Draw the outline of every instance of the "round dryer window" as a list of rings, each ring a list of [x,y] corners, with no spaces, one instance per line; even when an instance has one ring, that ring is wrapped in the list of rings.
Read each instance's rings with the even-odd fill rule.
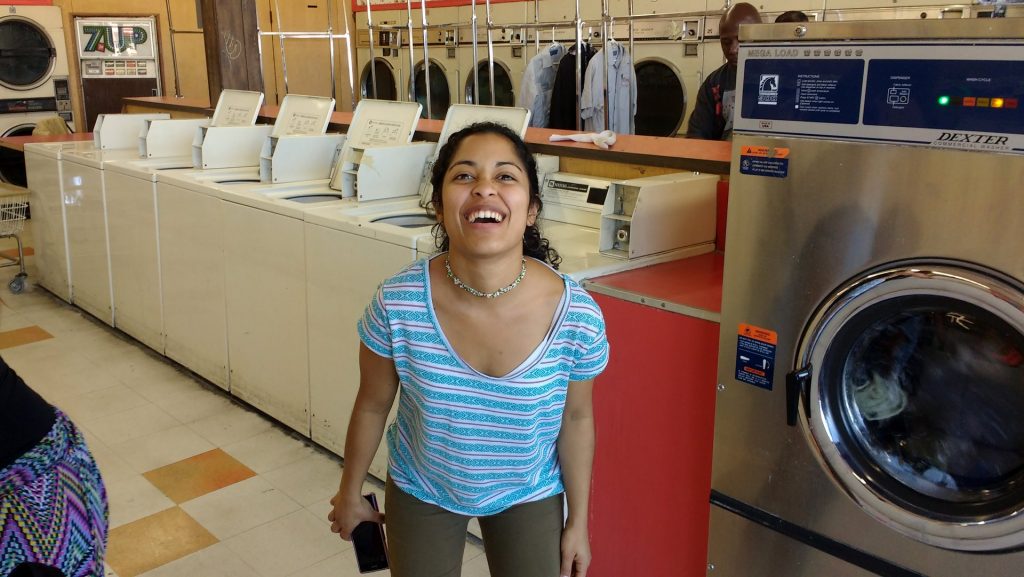
[[[0,85],[13,90],[29,90],[42,84],[48,79],[55,62],[55,49],[47,33],[32,21],[17,17],[11,17],[0,20]]]
[[[476,104],[492,105],[490,83],[490,72],[489,61],[483,59],[476,66],[481,97],[478,103],[475,97],[474,78],[471,70],[468,76],[465,91],[465,99],[467,103]],[[514,106],[515,101],[510,73],[504,64],[494,61],[494,76],[495,94],[493,105],[500,106]]]
[[[450,92],[447,80],[443,70],[437,62],[431,59],[429,68],[430,92],[430,119],[444,119],[451,102]],[[414,90],[415,100],[422,105],[422,117],[427,118],[428,111],[426,93],[426,81],[427,77],[423,61],[416,65],[414,76]]]
[[[637,89],[637,110],[634,121],[635,134],[653,136],[675,136],[682,124],[686,110],[686,98],[685,89],[678,73],[670,63],[655,58],[643,60],[635,65]]]
[[[815,316],[799,349],[802,363],[811,368],[808,424],[814,442],[834,476],[866,511],[882,522],[919,541],[946,548],[973,551],[1002,550],[1024,546],[1024,380],[1024,287],[996,273],[952,264],[914,264],[868,275],[837,292]]]
[[[360,82],[361,97],[385,100],[398,100],[397,82],[391,65],[385,60],[381,58],[374,58],[372,68],[370,63],[365,65],[362,72]],[[374,81],[377,85],[374,90]]]

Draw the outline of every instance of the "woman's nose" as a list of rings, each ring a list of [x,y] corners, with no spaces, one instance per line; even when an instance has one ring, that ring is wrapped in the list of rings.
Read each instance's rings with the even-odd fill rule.
[[[473,189],[473,194],[481,196],[490,196],[497,192],[490,179],[486,178],[480,178],[477,182]]]

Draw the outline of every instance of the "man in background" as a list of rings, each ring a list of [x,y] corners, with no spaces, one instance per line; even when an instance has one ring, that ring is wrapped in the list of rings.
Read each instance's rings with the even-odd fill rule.
[[[694,109],[690,117],[686,137],[710,140],[730,140],[732,134],[738,54],[738,31],[741,24],[761,23],[761,18],[757,9],[751,4],[743,2],[735,4],[727,10],[721,21],[719,29],[721,46],[727,62],[711,73],[703,83],[698,93]]]
[[[809,22],[809,17],[803,12],[795,10],[790,10],[781,14],[775,19],[774,23],[798,23]]]

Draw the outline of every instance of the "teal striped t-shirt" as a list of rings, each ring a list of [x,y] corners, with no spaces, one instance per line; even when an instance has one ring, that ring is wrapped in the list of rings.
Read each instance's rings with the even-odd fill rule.
[[[389,474],[399,488],[418,499],[466,516],[492,515],[517,504],[541,499],[564,492],[556,448],[569,382],[592,379],[602,372],[608,361],[609,349],[602,313],[593,298],[574,281],[563,275],[565,290],[546,338],[522,364],[503,377],[492,377],[476,371],[459,357],[444,335],[433,310],[427,260],[420,260],[383,282],[358,325],[359,338],[373,353],[393,359],[400,382],[398,417],[388,428]]]

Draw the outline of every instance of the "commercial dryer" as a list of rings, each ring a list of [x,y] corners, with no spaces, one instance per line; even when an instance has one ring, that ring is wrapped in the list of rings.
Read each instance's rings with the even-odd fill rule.
[[[726,577],[847,576],[1012,577],[1024,566],[1024,282],[1024,211],[1020,211],[1020,188],[1024,178],[1024,21],[1013,19],[943,20],[790,24],[741,26],[738,110],[733,150],[721,322],[712,482],[709,574]]]

